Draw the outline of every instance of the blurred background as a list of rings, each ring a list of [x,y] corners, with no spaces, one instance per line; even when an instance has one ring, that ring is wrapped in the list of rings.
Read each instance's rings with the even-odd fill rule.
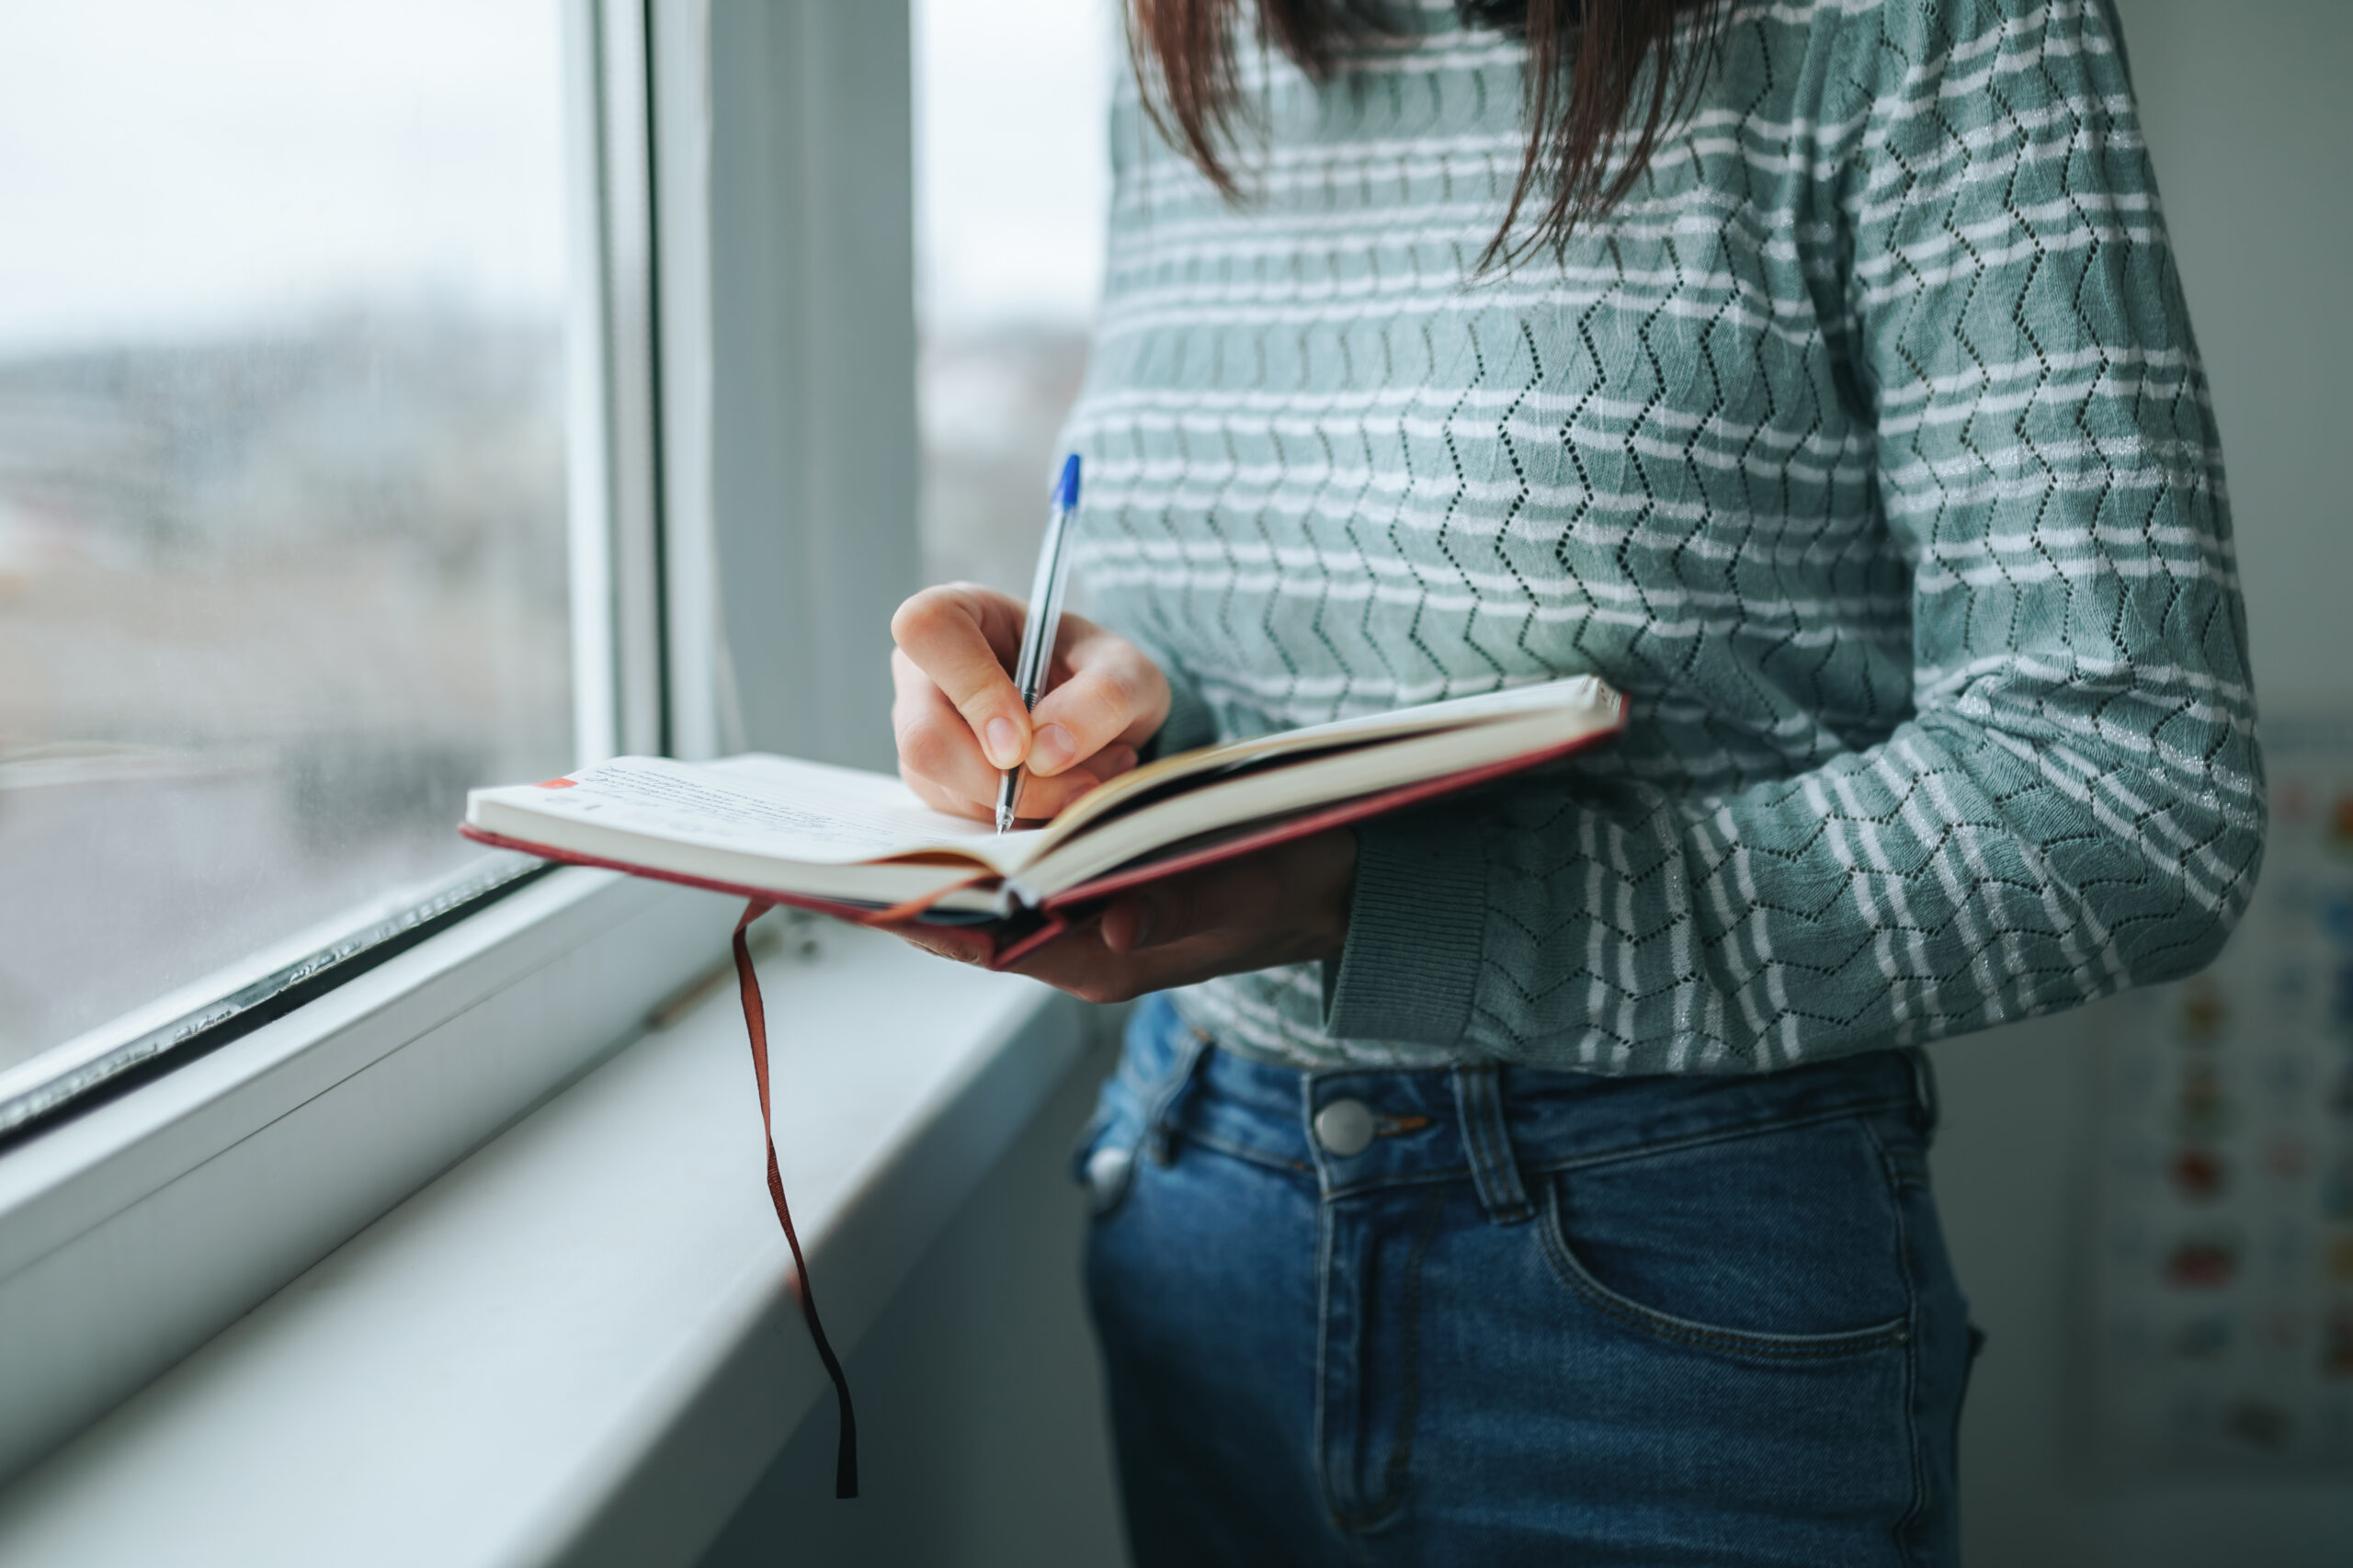
[[[0,62],[0,1070],[184,987],[218,989],[259,949],[301,949],[408,902],[480,857],[451,832],[469,786],[561,773],[573,763],[566,567],[563,153],[559,1],[95,0],[12,11]],[[1020,6],[918,5],[924,573],[1025,591],[1042,516],[1050,445],[1078,385],[1101,267],[1110,15],[1097,0],[1028,0]]]
[[[972,580],[1026,596],[1057,457],[1051,447],[1085,370],[1089,326],[1101,289],[1110,178],[1105,120],[1115,56],[1114,9],[1100,0],[1030,0],[995,5],[965,0],[915,0],[919,409],[925,450],[921,528],[926,581]]]
[[[10,9],[0,62],[0,1070],[255,954],[401,904],[480,853],[452,833],[468,785],[563,770],[572,759],[565,516],[562,85],[557,0],[99,1]]]
[[[85,0],[11,9],[0,67],[0,1070],[278,945],[338,927],[465,869],[473,853],[449,831],[468,785],[561,772],[573,759],[565,563],[564,184],[558,0]],[[2217,970],[2197,982],[1938,1047],[1947,1112],[1936,1165],[1951,1247],[1988,1341],[1963,1423],[1965,1533],[1971,1562],[2008,1565],[2337,1564],[2353,1560],[2353,698],[2343,603],[2353,572],[2342,455],[2351,449],[2353,186],[2353,9],[2328,0],[2116,0],[2226,447],[2275,799],[2275,836],[2258,902]],[[1024,587],[1060,422],[1077,388],[1101,274],[1105,98],[1118,62],[1108,0],[914,0],[925,574]],[[828,1411],[780,1457],[710,1562],[764,1561],[783,1529],[816,1562],[1096,1562],[1117,1551],[1090,1357],[1074,1287],[1080,1202],[1060,1176],[1060,1123],[1026,1141],[854,1358],[878,1485],[915,1487],[923,1506],[827,1512]],[[1020,1470],[1055,1481],[1053,1517],[1020,1511]]]

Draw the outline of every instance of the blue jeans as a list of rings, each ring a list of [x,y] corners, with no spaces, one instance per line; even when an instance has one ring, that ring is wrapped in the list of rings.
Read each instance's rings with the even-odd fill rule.
[[[1949,1564],[1956,1562],[1955,1435],[1973,1340],[1929,1193],[1925,1153],[1936,1113],[1925,1059],[1891,1051],[1757,1077],[1613,1079],[1513,1067],[1297,1072],[1222,1052],[1156,996],[1141,1006],[1077,1159],[1095,1200],[1086,1276],[1107,1376],[1131,1542],[1137,1564]]]

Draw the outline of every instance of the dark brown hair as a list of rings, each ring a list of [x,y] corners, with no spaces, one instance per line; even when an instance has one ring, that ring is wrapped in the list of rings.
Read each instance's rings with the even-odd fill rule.
[[[1725,6],[1721,0],[1458,0],[1458,9],[1471,19],[1524,33],[1529,48],[1524,91],[1529,138],[1505,217],[1474,268],[1513,265],[1535,249],[1562,250],[1575,225],[1615,206],[1640,180],[1665,129],[1679,113],[1712,48]],[[1258,34],[1319,81],[1339,72],[1351,47],[1381,40],[1377,0],[1129,0],[1131,57],[1151,120],[1232,200],[1243,195],[1226,158],[1237,109],[1236,36],[1245,5],[1255,4]],[[1514,241],[1513,228],[1540,187],[1546,191],[1541,218],[1532,232]]]

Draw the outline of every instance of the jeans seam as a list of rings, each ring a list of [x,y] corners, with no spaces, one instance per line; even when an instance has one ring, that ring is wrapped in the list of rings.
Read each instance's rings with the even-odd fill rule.
[[[1409,1263],[1405,1343],[1403,1351],[1404,1391],[1401,1395],[1398,1420],[1399,1435],[1383,1472],[1383,1494],[1373,1507],[1360,1517],[1345,1515],[1330,1506],[1327,1488],[1327,1508],[1342,1531],[1352,1534],[1376,1528],[1394,1516],[1405,1502],[1406,1473],[1411,1461],[1414,1426],[1418,1416],[1421,1268],[1443,1213],[1443,1193],[1428,1194]]]
[[[1176,1123],[1180,1109],[1204,1067],[1214,1043],[1200,1031],[1192,1029],[1190,1042],[1177,1047],[1168,1073],[1144,1100],[1142,1109],[1142,1131],[1138,1152],[1165,1165],[1173,1159],[1174,1143],[1179,1131]]]
[[[1313,1468],[1327,1523],[1346,1540],[1349,1532],[1335,1499],[1329,1467],[1328,1419],[1330,1371],[1330,1320],[1335,1224],[1330,1203],[1319,1201],[1317,1248],[1318,1278],[1315,1347],[1314,1410],[1313,1418]]]
[[[1460,1134],[1471,1162],[1472,1185],[1482,1210],[1490,1223],[1517,1224],[1534,1217],[1515,1142],[1506,1119],[1498,1071],[1490,1065],[1457,1067],[1449,1076],[1449,1087],[1461,1122]]]
[[[1867,1119],[1861,1125],[1881,1162],[1894,1224],[1898,1264],[1906,1297],[1903,1415],[1911,1490],[1908,1505],[1895,1524],[1894,1543],[1899,1562],[1909,1566],[1920,1562],[1915,1549],[1918,1525],[1926,1511],[1928,1487],[1928,1463],[1919,1421],[1920,1294],[1915,1278],[1909,1222],[1904,1211],[1903,1187],[1893,1154],[1877,1130]]]
[[[1568,1245],[1560,1215],[1558,1184],[1549,1184],[1540,1229],[1541,1245],[1555,1276],[1596,1310],[1631,1328],[1685,1346],[1778,1360],[1824,1360],[1844,1358],[1906,1343],[1912,1335],[1911,1311],[1882,1324],[1828,1335],[1779,1335],[1722,1328],[1671,1315],[1614,1292],[1591,1276]]]
[[[1852,1118],[1865,1118],[1875,1112],[1909,1107],[1909,1099],[1884,1099],[1853,1102],[1786,1116],[1710,1128],[1700,1131],[1643,1142],[1536,1165],[1532,1168],[1548,1174],[1621,1161],[1648,1154],[1704,1146],[1742,1138]]]
[[[1915,1123],[1923,1134],[1924,1144],[1931,1143],[1941,1122],[1941,1097],[1933,1061],[1924,1049],[1915,1046],[1907,1050],[1906,1054],[1912,1069],[1915,1089]]]
[[[1310,1162],[1290,1159],[1265,1150],[1236,1142],[1192,1127],[1180,1125],[1171,1130],[1174,1137],[1188,1144],[1264,1168],[1299,1175],[1313,1175],[1316,1167]]]
[[[1524,1180],[1540,1181],[1571,1171],[1596,1167],[1655,1154],[1673,1153],[1846,1119],[1868,1117],[1870,1113],[1907,1106],[1909,1101],[1893,1100],[1860,1103],[1815,1113],[1752,1123],[1553,1160],[1525,1163],[1521,1167]],[[1443,1183],[1473,1179],[1472,1166],[1467,1164],[1386,1174],[1328,1187],[1324,1196],[1336,1199],[1418,1183]],[[1531,1196],[1531,1215],[1537,1207]],[[1199,1140],[1198,1132],[1186,1135]]]
[[[1889,1186],[1891,1203],[1894,1205],[1900,1226],[1902,1194],[1906,1188],[1927,1188],[1929,1185],[1926,1153],[1927,1131],[1915,1119],[1910,1125],[1921,1135],[1923,1142],[1915,1157],[1889,1144],[1880,1129],[1871,1119],[1865,1118],[1860,1120],[1869,1135]]]
[[[1560,1173],[1713,1144],[1878,1112],[1916,1109],[1916,1100],[1908,1096],[1846,1102],[1796,1114],[1765,1118],[1665,1138],[1652,1139],[1548,1161],[1522,1161],[1523,1180],[1541,1179]],[[1443,1182],[1475,1178],[1475,1159],[1458,1165],[1396,1173],[1336,1185],[1315,1161],[1292,1162],[1280,1155],[1218,1137],[1185,1121],[1181,1107],[1189,1095],[1167,1096],[1171,1101],[1159,1119],[1163,1136],[1172,1142],[1180,1139],[1213,1147],[1233,1157],[1278,1169],[1317,1172],[1326,1197],[1336,1198],[1419,1182]],[[1142,1096],[1142,1143],[1149,1145],[1154,1129],[1154,1094]],[[1471,1130],[1458,1126],[1468,1153]],[[1168,1088],[1165,1077],[1148,1088]],[[1335,1074],[1310,1073],[1302,1077],[1313,1079]]]

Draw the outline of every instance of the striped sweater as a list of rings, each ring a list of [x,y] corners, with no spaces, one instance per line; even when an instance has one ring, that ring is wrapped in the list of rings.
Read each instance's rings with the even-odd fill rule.
[[[2265,822],[2243,619],[2215,429],[2109,0],[1742,0],[1697,99],[1627,199],[1553,257],[1473,279],[1519,157],[1522,45],[1461,24],[1445,0],[1395,1],[1396,30],[1324,85],[1256,51],[1244,57],[1259,130],[1238,155],[1250,199],[1232,206],[1152,132],[1131,87],[1113,108],[1115,184],[1106,298],[1070,438],[1087,464],[1079,574],[1095,614],[1151,650],[1177,690],[1165,744],[1190,744],[1591,671],[1631,695],[1634,724],[1618,745],[1539,777],[1364,829],[1346,955],[1331,965],[1226,977],[1177,994],[1188,1020],[1243,1051],[1304,1065],[1495,1060],[1612,1073],[1753,1071],[1959,1033],[2182,973],[2210,960],[2250,893]]]

